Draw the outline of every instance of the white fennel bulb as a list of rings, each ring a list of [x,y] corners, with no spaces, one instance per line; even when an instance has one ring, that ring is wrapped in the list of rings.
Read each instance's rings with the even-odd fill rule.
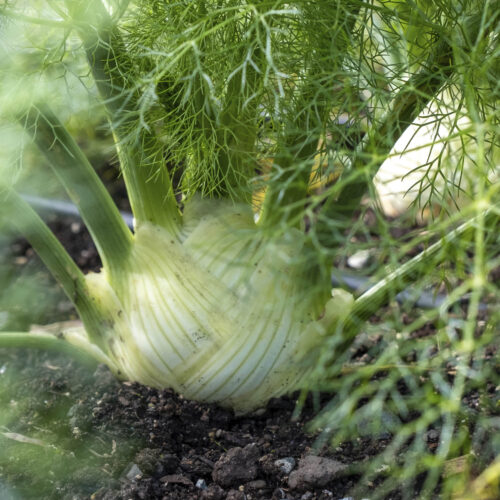
[[[418,208],[417,219],[422,221],[428,219],[442,210],[451,211],[464,207],[475,198],[478,177],[484,176],[492,183],[497,181],[500,176],[500,170],[498,146],[489,137],[486,143],[491,144],[486,151],[491,157],[489,161],[484,163],[490,166],[487,172],[482,172],[480,166],[483,160],[479,158],[477,131],[472,121],[465,110],[458,111],[455,104],[463,99],[460,89],[453,87],[441,91],[421,112],[395,143],[387,159],[381,166],[374,178],[374,183],[382,210],[388,216],[395,217],[403,215],[415,202]]]
[[[186,206],[182,228],[176,234],[146,223],[137,228],[131,253],[119,277],[111,284],[106,272],[86,275],[90,293],[106,321],[103,350],[109,365],[120,377],[161,388],[170,387],[191,399],[214,402],[244,411],[258,407],[269,399],[299,387],[310,367],[302,359],[339,320],[347,315],[353,302],[353,296],[339,289],[332,294],[327,284],[321,285],[306,261],[298,261],[305,242],[305,235],[298,230],[292,229],[278,241],[256,242],[253,215],[249,208],[224,201],[202,200],[195,198]]]

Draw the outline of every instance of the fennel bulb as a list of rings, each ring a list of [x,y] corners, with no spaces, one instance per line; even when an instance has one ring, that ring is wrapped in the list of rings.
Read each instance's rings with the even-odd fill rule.
[[[453,212],[464,207],[473,201],[477,194],[477,175],[487,178],[489,183],[494,183],[500,178],[499,145],[490,137],[491,149],[485,151],[490,158],[488,171],[478,172],[478,161],[477,131],[471,119],[465,112],[456,110],[455,106],[463,97],[459,89],[453,87],[441,91],[421,112],[395,143],[388,156],[374,177],[373,181],[382,211],[391,218],[402,215],[415,203],[417,210],[417,220],[421,222],[431,218],[443,210]]]
[[[298,229],[292,229],[278,241],[255,243],[253,213],[249,207],[235,205],[228,201],[193,198],[186,206],[181,227],[177,234],[146,222],[137,227],[131,252],[117,279],[111,281],[106,271],[86,275],[89,292],[106,322],[103,334],[102,358],[119,377],[157,387],[170,387],[191,399],[213,402],[246,411],[264,404],[268,399],[298,388],[311,366],[302,362],[304,356],[321,341],[323,335],[332,331],[334,324],[348,314],[354,298],[347,292],[337,289],[330,299],[328,282],[321,286],[306,261],[298,266],[297,261],[305,243],[305,237]],[[65,338],[82,346],[82,337],[73,331]],[[96,348],[89,343],[88,352]]]

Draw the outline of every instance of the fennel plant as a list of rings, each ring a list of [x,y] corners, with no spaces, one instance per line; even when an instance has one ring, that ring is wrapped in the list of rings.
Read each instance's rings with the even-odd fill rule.
[[[10,220],[32,245],[77,310],[83,324],[71,327],[51,326],[30,332],[2,332],[0,346],[74,347],[107,364],[117,376],[160,387],[171,387],[190,398],[215,402],[247,412],[273,397],[299,388],[334,389],[349,401],[318,417],[328,439],[332,431],[330,419],[347,418],[366,395],[359,381],[380,371],[395,369],[389,382],[411,375],[389,356],[364,374],[349,375],[350,346],[369,318],[406,287],[424,277],[431,281],[434,269],[447,259],[450,247],[470,238],[475,242],[474,278],[463,282],[450,301],[471,292],[469,315],[460,345],[466,361],[474,350],[474,331],[480,299],[488,291],[498,293],[487,281],[488,227],[497,224],[499,188],[490,175],[498,166],[498,63],[498,9],[489,1],[453,2],[301,1],[134,1],[69,0],[57,2],[9,2],[0,11],[5,26],[30,25],[30,34],[16,41],[3,39],[2,124],[24,130],[23,146],[29,153],[30,142],[38,148],[37,170],[56,177],[78,209],[96,245],[103,265],[100,273],[83,274],[35,211],[20,197],[15,181],[22,173],[9,162],[1,186],[2,213],[17,215]],[[408,260],[389,255],[388,266],[379,267],[375,287],[356,297],[341,289],[331,290],[332,263],[349,245],[352,230],[360,226],[377,171],[392,158],[395,145],[412,126],[415,131],[403,149],[425,151],[427,139],[444,146],[414,167],[424,171],[417,190],[434,200],[463,191],[462,177],[471,174],[475,184],[468,207],[448,218],[442,217],[423,240],[425,250]],[[54,83],[63,78],[70,98],[79,82],[89,88],[89,101],[94,110],[105,109],[135,221],[133,233],[127,228],[107,191],[73,135],[67,99],[53,93]],[[465,390],[466,374],[461,374],[451,390],[454,399]],[[426,126],[424,141],[411,141]],[[379,404],[393,389],[370,400]],[[446,123],[447,136],[439,137],[440,123]],[[452,178],[443,174],[445,165],[452,167]],[[450,448],[443,445],[438,452],[445,458]],[[358,415],[377,410],[369,405]],[[347,399],[346,387],[356,395]]]

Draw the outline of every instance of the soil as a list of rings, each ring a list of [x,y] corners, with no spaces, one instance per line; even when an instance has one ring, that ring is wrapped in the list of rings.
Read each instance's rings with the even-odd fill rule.
[[[353,484],[352,478],[340,476],[343,464],[355,458],[343,455],[342,451],[326,454],[325,466],[335,467],[318,477],[293,477],[289,470],[301,458],[317,452],[312,450],[313,438],[304,432],[304,424],[311,415],[308,410],[296,422],[292,418],[294,399],[283,398],[271,401],[267,407],[249,416],[237,416],[231,411],[186,400],[170,391],[158,391],[133,383],[118,383],[104,366],[98,366],[93,372],[62,356],[30,352],[2,353],[4,376],[12,380],[10,400],[2,399],[2,409],[7,407],[8,419],[3,418],[5,432],[2,440],[0,498],[118,499],[307,499],[342,498]]]
[[[285,500],[346,499],[359,500],[364,497],[350,497],[349,493],[361,480],[351,466],[379,453],[387,443],[387,436],[369,437],[332,448],[315,448],[315,436],[307,432],[307,424],[328,396],[307,399],[300,415],[294,415],[296,395],[271,400],[266,407],[245,416],[217,406],[190,401],[168,390],[161,391],[130,382],[119,383],[103,365],[85,365],[62,354],[19,349],[3,350],[0,355],[0,500],[45,499],[89,499],[98,500],[127,499]],[[58,303],[48,319],[42,316],[47,309],[30,300],[30,310],[12,310],[3,330],[26,328],[26,323],[63,320],[74,317],[71,305],[58,290],[28,244],[16,239],[7,252],[19,268],[18,276],[11,279],[20,280],[25,270],[37,278],[37,293],[43,288],[51,303]],[[97,253],[81,222],[69,216],[50,220],[51,227],[79,265],[86,270],[97,270],[100,265]],[[367,484],[365,497],[369,499],[371,484]],[[400,498],[397,493],[386,498]]]

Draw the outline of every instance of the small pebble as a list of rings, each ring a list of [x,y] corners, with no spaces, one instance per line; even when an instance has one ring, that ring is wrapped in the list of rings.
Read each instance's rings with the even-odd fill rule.
[[[274,462],[275,466],[283,473],[288,475],[294,468],[296,463],[294,458],[292,457],[284,457],[286,458],[279,459]]]
[[[82,227],[82,224],[79,222],[74,222],[70,224],[70,229],[73,234],[75,234],[79,233]]]
[[[142,477],[142,472],[140,468],[134,462],[126,474],[126,478],[132,481],[134,480]]]
[[[308,487],[320,487],[325,485],[337,477],[346,466],[338,461],[324,457],[319,457],[314,455],[310,455],[300,460],[298,469],[293,471],[288,478],[288,484],[291,489],[305,489]]]
[[[372,251],[368,249],[360,250],[347,259],[347,265],[354,269],[362,269],[368,262],[371,256]]]
[[[256,489],[254,490],[262,489],[266,488],[267,485],[265,481],[263,480],[254,480],[247,483],[246,483],[245,487],[246,487],[250,489]]]
[[[437,441],[439,437],[439,432],[436,430],[434,429],[430,429],[426,434],[427,441]]]
[[[208,489],[208,487],[204,479],[198,479],[195,484],[196,488],[201,489],[199,490],[204,490]]]
[[[249,482],[256,479],[258,472],[257,463],[260,453],[258,447],[254,444],[250,444],[243,448],[239,447],[230,448],[227,452],[222,454],[218,461],[214,465],[212,475],[212,479],[218,484],[225,487]]]

